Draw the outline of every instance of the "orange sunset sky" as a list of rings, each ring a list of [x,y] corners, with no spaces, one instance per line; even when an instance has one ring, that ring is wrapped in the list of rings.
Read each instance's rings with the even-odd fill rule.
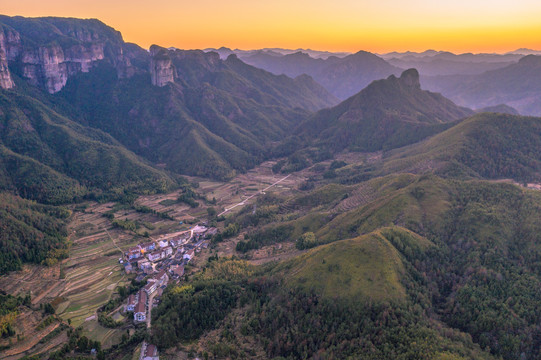
[[[84,18],[97,18],[122,32],[124,39],[147,48],[152,44],[188,49],[226,46],[231,48],[250,49],[267,47],[298,48],[352,52],[364,50],[380,53],[392,51],[422,51],[427,49],[446,50],[457,52],[504,52],[523,47],[541,50],[541,0],[403,0],[336,0],[332,1],[314,0],[276,0],[272,1],[254,0],[144,0],[0,0],[0,13],[7,15],[38,16],[60,16]]]

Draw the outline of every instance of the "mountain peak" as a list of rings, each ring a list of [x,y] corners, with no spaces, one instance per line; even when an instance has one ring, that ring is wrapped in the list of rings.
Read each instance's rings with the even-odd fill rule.
[[[347,149],[358,151],[369,152],[393,149],[414,143],[446,129],[455,121],[463,118],[472,114],[472,110],[460,107],[439,94],[421,90],[418,71],[412,68],[404,71],[399,78],[392,74],[386,79],[374,81],[364,89],[331,109],[325,109],[321,110],[299,125],[296,130],[296,135],[321,146],[337,152]]]
[[[541,62],[541,56],[537,55],[527,55],[520,59],[518,63],[522,65],[539,65]]]
[[[401,74],[400,79],[403,84],[409,87],[416,88],[420,88],[419,72],[416,69],[413,68],[406,70]]]

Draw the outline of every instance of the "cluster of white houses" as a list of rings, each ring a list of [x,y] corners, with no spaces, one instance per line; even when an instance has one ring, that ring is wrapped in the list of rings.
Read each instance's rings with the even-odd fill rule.
[[[135,268],[138,275],[136,279],[140,281],[148,276],[145,286],[135,294],[129,296],[125,308],[127,312],[134,312],[134,323],[146,322],[153,305],[151,301],[155,292],[158,300],[171,278],[177,281],[184,275],[184,266],[194,257],[195,252],[208,245],[208,241],[203,240],[203,236],[216,234],[216,229],[208,229],[202,226],[197,226],[193,229],[179,236],[166,236],[161,240],[141,244],[128,250],[125,254],[126,258],[124,265],[127,273],[133,272]]]
[[[150,303],[151,295],[159,289],[161,293],[169,281],[169,277],[166,271],[162,270],[157,274],[147,280],[147,284],[135,294],[131,294],[128,298],[126,309],[127,312],[134,312],[134,323],[146,322],[152,308],[152,304]]]
[[[191,230],[177,236],[165,236],[164,238],[154,242],[143,243],[129,249],[125,254],[125,259],[124,266],[127,273],[138,271],[147,274],[151,273],[156,263],[162,260],[171,259],[173,256],[178,259],[189,261],[194,255],[195,251],[207,246],[209,242],[201,241],[202,237],[213,235],[218,231],[214,228],[208,229],[206,227],[197,225]],[[195,242],[197,244],[189,244]]]
[[[137,272],[136,280],[141,281],[147,277],[147,284],[135,294],[129,295],[125,308],[126,312],[133,312],[135,324],[150,321],[151,310],[154,305],[155,300],[160,298],[170,279],[174,279],[178,282],[184,274],[184,267],[194,256],[196,251],[208,246],[208,241],[203,240],[217,233],[217,229],[213,228],[209,229],[199,225],[188,231],[164,236],[158,240],[140,244],[129,249],[125,254],[125,260],[119,259],[124,265],[126,273]],[[144,342],[141,349],[139,360],[159,360],[158,352],[156,346]]]

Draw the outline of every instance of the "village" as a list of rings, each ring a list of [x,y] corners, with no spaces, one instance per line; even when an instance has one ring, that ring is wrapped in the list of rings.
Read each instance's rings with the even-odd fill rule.
[[[151,325],[151,310],[158,305],[164,290],[171,281],[180,282],[184,275],[184,268],[196,254],[209,245],[209,239],[218,232],[216,228],[208,228],[203,225],[197,225],[189,230],[162,235],[158,239],[143,243],[129,249],[124,254],[124,258],[118,259],[127,274],[136,274],[135,280],[141,282],[146,278],[146,284],[135,294],[129,295],[124,306],[125,313],[133,313],[134,325],[145,323],[148,329]],[[159,360],[157,346],[143,342],[140,354],[140,360]]]

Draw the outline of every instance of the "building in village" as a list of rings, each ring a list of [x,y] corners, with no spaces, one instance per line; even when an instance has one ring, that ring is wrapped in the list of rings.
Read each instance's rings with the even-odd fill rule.
[[[146,259],[143,259],[138,262],[138,268],[145,272],[153,270],[152,269],[152,263]]]
[[[140,246],[143,251],[147,253],[155,250],[156,248],[156,246],[154,242],[147,242],[149,243],[141,244]]]
[[[164,239],[164,240],[159,241],[158,244],[159,248],[164,248],[168,246],[169,246],[169,241]]]
[[[129,249],[128,250],[125,254],[128,260],[131,260],[140,257],[141,253],[141,248],[140,246],[136,246]]]
[[[126,307],[126,311],[129,312],[133,312],[138,302],[138,297],[136,294],[132,294],[130,295],[129,295]]]
[[[140,355],[139,360],[159,360],[159,356],[157,347],[155,345],[144,342],[141,348],[141,352]]]
[[[134,321],[137,322],[142,322],[146,321],[146,313],[147,293],[144,291],[139,290],[138,295],[138,301],[136,307],[135,305],[134,314]]]
[[[183,276],[184,274],[184,266],[180,265],[172,265],[171,267],[170,265],[169,271],[172,277],[173,278],[177,279]]]
[[[169,278],[166,271],[165,270],[161,270],[154,278],[158,283],[158,286],[167,285]]]
[[[190,249],[192,250],[189,250],[183,255],[183,259],[189,260],[188,261],[192,259],[195,253],[194,249]]]
[[[154,279],[149,279],[149,280],[145,286],[143,288],[144,292],[149,296],[156,291],[157,287],[159,286],[158,281],[157,281]]]
[[[165,257],[171,256],[173,253],[173,248],[170,246],[166,246],[168,247],[165,247],[161,250],[165,253]]]
[[[207,231],[207,227],[198,225],[194,227],[192,231],[194,236],[199,235],[199,236],[203,234]]]
[[[176,248],[184,244],[185,241],[186,240],[180,237],[178,237],[170,240],[170,245],[175,248]]]
[[[156,250],[149,254],[148,255],[148,260],[153,262],[156,261],[163,259],[165,254],[162,250]]]

